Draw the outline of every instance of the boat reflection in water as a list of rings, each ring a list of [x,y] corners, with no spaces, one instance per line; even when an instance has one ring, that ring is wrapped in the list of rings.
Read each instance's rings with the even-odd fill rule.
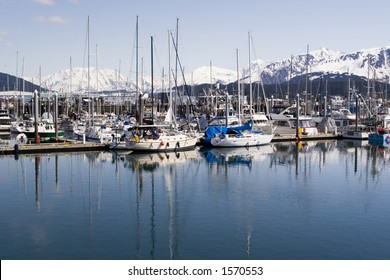
[[[135,259],[149,259],[161,258],[159,250],[161,244],[167,244],[169,259],[176,259],[180,254],[179,250],[180,215],[181,208],[179,207],[178,196],[182,183],[177,183],[177,177],[183,176],[182,167],[187,168],[188,161],[199,158],[197,150],[189,150],[191,151],[150,153],[132,153],[125,156],[125,167],[132,169],[135,174],[136,199],[135,208],[136,223],[135,254]],[[158,230],[162,225],[161,220],[166,221],[167,225],[167,236]],[[150,232],[150,236],[145,236],[145,226],[149,223]],[[159,208],[162,199],[166,204],[166,208],[162,212]],[[144,210],[149,205],[144,205],[145,201],[150,201],[149,212]],[[165,199],[162,195],[161,192],[165,192]],[[150,252],[150,255],[145,255],[145,252]]]
[[[246,147],[228,148],[206,148],[200,151],[206,160],[209,164],[224,165],[242,165],[247,166],[251,169],[253,160],[257,161],[269,158],[269,155],[273,153],[273,149],[271,145],[265,145],[263,146]]]
[[[204,149],[175,153],[141,154],[106,152],[77,153],[11,157],[0,157],[0,176],[3,180],[0,201],[0,217],[2,222],[0,259],[234,259],[388,259],[390,248],[390,211],[388,204],[390,197],[390,148],[373,146],[361,141],[333,141],[273,143],[267,146],[227,149]],[[9,176],[13,173],[20,176]]]

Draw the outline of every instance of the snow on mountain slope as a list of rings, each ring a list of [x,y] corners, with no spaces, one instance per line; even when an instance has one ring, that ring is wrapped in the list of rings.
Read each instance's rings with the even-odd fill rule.
[[[88,92],[88,68],[76,67],[74,68],[61,70],[51,75],[43,76],[41,79],[42,83],[42,87],[52,91],[65,92]],[[89,71],[89,91],[93,92],[98,91],[120,91],[118,90],[134,91],[135,86],[130,82],[128,78],[111,69],[98,69],[91,67]],[[40,77],[36,77],[32,78],[26,78],[26,80],[32,81],[30,80],[38,81]]]
[[[375,79],[380,80],[386,80],[390,75],[389,66],[390,46],[367,49],[345,54],[343,54],[339,51],[334,51],[323,47],[306,53],[297,55],[275,62],[267,62],[259,59],[251,62],[251,81],[255,82],[261,79],[264,84],[272,84],[285,82],[290,78],[306,74],[306,71],[328,74],[334,74],[349,73],[367,78],[368,74],[371,80],[375,74]],[[50,90],[57,91],[87,92],[88,72],[87,68],[73,68],[71,76],[70,69],[62,70],[49,76],[42,77],[42,86]],[[102,69],[98,71],[94,68],[90,68],[90,91],[116,91],[123,90],[132,92],[135,91],[135,82],[123,75],[119,75],[117,71],[109,69]],[[185,80],[188,85],[195,85],[213,83],[229,84],[237,81],[237,71],[211,66],[203,66],[190,73],[185,73]],[[241,80],[247,83],[249,82],[249,67],[246,66],[241,69],[239,74]],[[143,84],[140,80],[139,85],[142,84],[145,91],[150,91],[150,77],[144,77]],[[162,84],[161,77],[154,80],[155,91],[161,90]],[[177,84],[181,86],[184,82],[181,74],[178,74]],[[164,77],[164,87],[168,88],[168,78]],[[171,79],[171,86],[175,85],[173,77]],[[34,77],[33,81],[38,81],[39,77]],[[370,67],[368,67],[368,61],[370,61]]]

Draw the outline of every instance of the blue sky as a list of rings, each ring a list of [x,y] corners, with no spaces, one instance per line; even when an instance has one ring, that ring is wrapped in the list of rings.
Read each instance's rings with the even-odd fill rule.
[[[242,0],[238,1],[222,0],[113,0],[107,1],[95,0],[0,0],[0,71],[15,75],[18,67],[18,74],[21,75],[24,60],[24,76],[36,76],[41,66],[43,75],[50,74],[62,69],[69,68],[69,61],[71,57],[73,67],[87,66],[84,54],[88,15],[90,18],[90,56],[91,66],[96,66],[96,45],[98,45],[99,67],[117,69],[126,75],[135,69],[135,28],[136,16],[139,16],[139,58],[143,57],[145,76],[150,72],[150,37],[153,36],[155,44],[154,65],[155,69],[168,68],[167,36],[169,30],[175,33],[176,19],[179,18],[179,55],[186,72],[209,65],[211,60],[213,65],[234,70],[236,66],[235,49],[240,50],[240,67],[244,67],[248,60],[248,31],[252,34],[254,49],[250,57],[271,61],[277,60],[306,52],[307,45],[313,50],[322,47],[348,52],[362,49],[389,45],[390,1],[384,0],[359,1],[355,0],[328,0],[324,1],[306,0]]]

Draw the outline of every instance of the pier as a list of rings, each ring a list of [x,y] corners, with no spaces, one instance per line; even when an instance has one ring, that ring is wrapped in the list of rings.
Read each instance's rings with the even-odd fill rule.
[[[109,145],[91,142],[87,142],[83,143],[82,141],[69,139],[54,143],[26,144],[4,145],[0,145],[0,155],[7,155],[30,154],[35,154],[56,153],[63,152],[61,153],[73,152],[100,151],[109,150]],[[298,140],[295,135],[290,135],[274,136],[271,142],[277,142],[306,141],[329,140],[342,139],[341,135],[327,134],[321,134],[317,135],[313,135],[309,136],[304,135],[300,135]]]
[[[66,141],[54,143],[27,144],[22,144],[8,145],[0,146],[0,155],[7,155],[30,154],[52,153],[65,152],[63,153],[70,152],[98,151],[106,150],[109,149],[108,145],[90,142],[83,143],[82,141],[66,140]]]
[[[338,134],[325,134],[309,135],[311,136],[305,135],[299,135],[298,139],[295,135],[289,134],[290,135],[286,135],[274,136],[271,142],[278,142],[297,141],[308,141],[325,140],[329,140],[342,139],[342,136]]]

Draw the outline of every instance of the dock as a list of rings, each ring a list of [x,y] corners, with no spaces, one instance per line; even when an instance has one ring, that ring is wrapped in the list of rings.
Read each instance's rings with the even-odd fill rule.
[[[90,142],[86,142],[71,140],[68,140],[60,142],[52,143],[28,144],[16,144],[12,146],[8,145],[0,146],[0,155],[7,155],[30,154],[42,154],[46,153],[71,152],[96,151],[101,151],[109,149],[109,145]]]
[[[92,142],[86,142],[84,143],[81,141],[69,139],[58,142],[52,143],[28,144],[0,145],[0,155],[36,154],[55,153],[79,152],[92,151],[100,151],[109,150],[109,145],[105,144],[101,144]],[[302,141],[306,141],[329,140],[341,139],[341,135],[327,134],[321,134],[317,135],[300,135],[298,140],[295,135],[290,135],[274,136],[271,142],[281,142]]]
[[[320,133],[322,134],[314,135],[301,135],[301,133],[297,139],[296,135],[291,134],[287,135],[282,135],[274,136],[271,142],[279,142],[298,141],[308,141],[327,140],[333,140],[342,139],[342,136],[338,134],[326,134]]]

